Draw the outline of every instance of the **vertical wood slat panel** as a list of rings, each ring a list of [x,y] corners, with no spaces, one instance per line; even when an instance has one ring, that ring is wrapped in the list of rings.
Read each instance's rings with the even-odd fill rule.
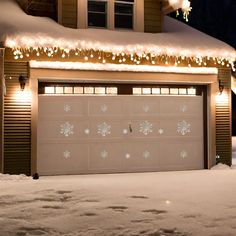
[[[61,7],[62,12],[61,13],[61,24],[66,27],[73,28],[77,28],[77,0],[62,0]]]
[[[162,31],[162,20],[161,1],[153,0],[144,0],[144,30],[145,32],[154,33],[158,33]]]
[[[222,95],[218,95],[217,99],[216,100],[216,153],[220,158],[220,162],[230,165],[232,164],[232,155],[231,124],[231,70],[229,69],[219,69],[218,78],[222,83],[224,86],[224,90]]]
[[[3,65],[4,57],[4,49],[2,48],[0,48],[0,173],[4,172],[3,171],[3,105],[4,87],[4,83],[3,85],[4,77],[4,63]]]
[[[29,98],[26,99],[23,94],[25,92],[19,95],[20,87],[18,79],[20,75],[28,77],[28,63],[16,62],[5,62],[6,87],[7,91],[4,101],[4,172],[11,174],[25,174],[30,175],[31,151],[31,102]],[[28,85],[29,81],[27,81],[25,90],[27,90]]]

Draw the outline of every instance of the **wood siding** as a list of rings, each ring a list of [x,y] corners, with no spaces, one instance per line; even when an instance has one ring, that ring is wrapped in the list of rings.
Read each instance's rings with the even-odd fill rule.
[[[3,171],[3,104],[4,88],[4,63],[3,65],[4,57],[4,49],[0,48],[0,173],[4,172]]]
[[[162,25],[163,17],[161,7],[161,1],[153,0],[144,0],[144,30],[145,32],[154,33],[158,33],[162,31]]]
[[[217,95],[216,102],[216,154],[220,157],[219,161],[226,164],[231,165],[232,163],[232,155],[231,124],[231,70],[229,69],[219,69],[218,79],[222,82],[224,86],[224,90],[222,94],[221,95]]]
[[[58,10],[62,12],[58,14],[60,17],[61,18],[59,22],[60,23],[64,26],[66,27],[73,28],[77,28],[77,0],[60,0]]]
[[[31,151],[31,103],[30,99],[26,97],[29,81],[27,80],[25,91],[19,94],[20,88],[18,79],[20,75],[27,76],[28,78],[28,63],[10,62],[5,62],[4,66],[6,78],[6,86],[7,92],[4,101],[4,165],[4,173],[15,174],[19,174],[23,173],[29,175],[30,175]]]

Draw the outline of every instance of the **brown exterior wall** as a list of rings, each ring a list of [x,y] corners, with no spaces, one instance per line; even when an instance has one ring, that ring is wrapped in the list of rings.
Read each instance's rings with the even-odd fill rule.
[[[4,63],[3,65],[4,59],[4,49],[2,48],[0,48],[0,173],[4,172],[3,171],[3,109],[4,91]]]
[[[232,134],[231,127],[231,76],[231,70],[229,69],[219,69],[218,79],[219,81],[220,79],[224,86],[224,90],[222,94],[217,96],[216,99],[216,155],[219,155],[220,158],[219,161],[226,164],[231,165],[232,163],[232,142],[231,138]]]
[[[58,22],[62,25],[66,27],[73,28],[77,28],[77,0],[59,0],[58,3]]]
[[[4,67],[6,78],[6,86],[7,92],[4,101],[4,173],[15,174],[19,174],[23,173],[29,175],[30,173],[31,144],[31,100],[29,94],[28,87],[28,79],[24,92],[20,92],[20,88],[18,79],[20,75],[28,76],[28,63],[10,62],[5,62]]]
[[[153,0],[144,0],[144,30],[145,32],[154,33],[158,33],[162,31],[163,16],[161,8],[162,8],[162,4],[161,1]]]

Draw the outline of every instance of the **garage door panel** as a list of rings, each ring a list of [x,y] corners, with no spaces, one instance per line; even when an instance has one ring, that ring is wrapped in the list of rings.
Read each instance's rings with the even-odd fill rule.
[[[181,98],[183,97],[170,97],[172,96],[168,97],[162,98],[160,100],[160,113],[164,115],[179,115],[183,116],[186,115],[190,115],[194,116],[201,117],[203,113],[203,111],[202,107],[203,101],[201,96],[191,97]]]
[[[142,119],[136,120],[138,119],[132,118],[131,119],[126,121],[127,123],[129,134],[130,137],[135,138],[150,138],[157,137],[161,134],[159,134],[160,123],[158,120]]]
[[[39,119],[57,119],[57,117],[62,117],[60,116],[68,117],[72,117],[77,116],[75,117],[87,116],[87,107],[86,100],[78,98],[78,96],[76,101],[75,98],[71,97],[67,97],[66,99],[59,99],[58,101],[57,97],[56,97],[52,96],[54,97],[50,97],[50,99],[45,99],[49,97],[39,97],[39,102],[42,106],[39,106]]]
[[[122,144],[118,143],[103,143],[99,144],[93,143],[94,144],[90,144],[89,153],[90,151],[88,166],[89,164],[89,171],[95,172],[98,173],[102,173],[106,172],[115,171],[119,172],[122,171],[122,160],[120,155],[121,151]]]
[[[88,134],[86,132],[88,126],[89,128],[89,123],[85,121],[80,121],[76,119],[73,120],[71,119],[69,120],[54,121],[52,120],[43,120],[39,122],[38,129],[38,138],[39,142],[42,140],[62,140],[66,141],[71,140],[84,139],[88,138]]]
[[[108,117],[113,116],[117,117],[122,116],[123,112],[123,103],[115,97],[99,97],[99,99],[95,98],[93,99],[89,99],[89,115],[90,117],[97,116],[104,116]]]
[[[40,144],[38,150],[39,148],[39,154],[40,158],[38,160],[37,164],[41,174],[71,174],[82,173],[87,172],[88,168],[88,144],[63,144],[65,145],[57,144]]]
[[[126,143],[124,144],[121,156],[123,165],[123,169],[127,171],[137,171],[158,170],[159,168],[159,144],[155,142],[154,143],[146,142],[139,141],[138,143],[133,141],[134,142]]]
[[[139,115],[146,116],[155,115],[155,116],[160,114],[160,101],[152,97],[145,97],[145,99],[143,98],[137,97],[133,97],[126,102],[126,106],[127,114],[131,115],[132,116],[141,116]]]
[[[183,142],[162,142],[160,146],[160,151],[161,155],[160,162],[160,169],[179,170],[198,169],[202,169],[204,165],[204,161],[203,158],[199,158],[199,156],[203,156],[203,149],[201,140],[199,141],[188,141],[190,140]]]
[[[189,119],[184,117],[181,119],[176,119],[174,116],[171,120],[171,118],[163,120],[160,121],[160,128],[162,131],[162,136],[165,137],[176,137],[180,138],[187,137],[199,137],[203,138],[203,134],[202,129],[203,129],[202,124],[202,117],[198,119]]]

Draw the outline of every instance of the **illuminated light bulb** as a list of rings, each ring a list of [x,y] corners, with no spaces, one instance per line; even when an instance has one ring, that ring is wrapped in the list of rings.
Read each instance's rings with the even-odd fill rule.
[[[92,54],[89,56],[92,58],[95,56]]]
[[[168,61],[166,61],[165,64],[168,65]]]
[[[106,60],[104,59],[103,58],[102,63],[106,63]]]
[[[40,56],[40,53],[38,52],[37,51],[36,56]]]
[[[78,52],[75,52],[75,55],[78,56]]]
[[[20,56],[21,60],[23,57],[22,53]]]
[[[64,58],[65,58],[65,54],[63,53],[61,57]]]
[[[122,63],[122,59],[119,59],[119,63]]]
[[[26,55],[26,57],[29,57],[30,56],[28,52]]]
[[[124,63],[126,60],[125,58],[122,59]]]
[[[114,55],[112,58],[113,62],[116,58]]]
[[[99,56],[98,59],[101,60],[101,56]]]
[[[151,60],[153,61],[150,63],[155,64],[155,61]]]
[[[123,52],[120,54],[123,56],[125,56],[125,53]]]
[[[85,55],[84,60],[86,60],[87,62],[88,58],[87,55],[86,57]]]
[[[18,60],[16,59],[20,58],[16,55],[15,57],[14,55],[14,59]]]
[[[146,56],[146,60],[149,60],[149,56]]]

